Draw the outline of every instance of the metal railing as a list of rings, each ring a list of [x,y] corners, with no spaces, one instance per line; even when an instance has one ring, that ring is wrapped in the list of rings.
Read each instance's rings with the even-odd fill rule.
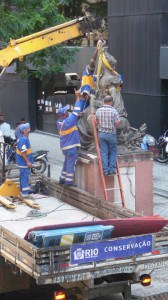
[[[2,163],[2,167],[1,178],[1,183],[4,183],[6,178],[6,151],[8,146],[9,145],[3,142],[0,142],[0,159]]]

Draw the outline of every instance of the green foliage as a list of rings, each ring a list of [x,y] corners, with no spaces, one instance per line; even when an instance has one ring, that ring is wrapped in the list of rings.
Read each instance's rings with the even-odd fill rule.
[[[26,36],[44,29],[50,27],[66,22],[67,20],[64,16],[60,10],[60,5],[64,4],[69,5],[67,4],[71,1],[69,0],[64,1],[60,0],[3,0],[5,1],[0,0],[0,40],[3,46],[7,45],[10,39],[17,39],[21,37]],[[72,61],[74,51],[68,49],[60,45],[58,46],[54,46],[27,56],[24,59],[24,65],[20,68],[20,72],[25,74],[25,68],[29,69],[30,63],[33,65],[33,69],[32,73],[35,77],[40,78],[49,73],[54,74],[55,72],[62,71],[64,67],[64,65]]]
[[[73,60],[74,54],[76,51],[75,49],[69,49],[64,46],[60,45],[58,46],[54,46],[50,48],[47,48],[44,54],[44,51],[39,51],[38,53],[29,55],[28,59],[30,64],[31,63],[32,63],[34,67],[31,71],[31,76],[42,79],[43,76],[47,74],[55,74],[59,72],[63,71],[65,65],[66,65],[70,64]]]
[[[0,41],[3,47],[7,46],[10,38],[15,39],[35,33],[52,26],[63,23],[67,21],[84,15],[85,5],[96,17],[104,14],[107,7],[107,3],[102,3],[98,0],[98,4],[91,4],[86,0],[0,0]],[[55,74],[56,72],[63,71],[65,65],[69,63],[73,60],[74,50],[66,49],[64,43],[64,48],[62,45],[54,46],[27,56],[24,58],[24,62],[21,65],[19,62],[19,69],[21,74],[25,76],[27,70],[33,66],[32,76],[39,78],[41,78],[47,74]],[[71,41],[66,43],[69,45],[73,42]],[[74,44],[79,44],[75,40]]]

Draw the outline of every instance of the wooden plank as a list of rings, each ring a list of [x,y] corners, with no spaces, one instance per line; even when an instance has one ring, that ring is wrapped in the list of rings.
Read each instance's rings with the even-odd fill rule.
[[[112,211],[110,204],[109,203],[107,208],[104,208],[100,205],[98,199],[93,207],[92,208],[89,201],[84,203],[82,202],[84,201],[78,201],[78,199],[75,199],[68,195],[63,194],[61,200],[67,203],[85,211],[93,215],[102,219],[106,219],[116,217],[123,217],[127,216],[125,214],[119,215],[119,214],[114,206]],[[51,195],[55,197],[57,196],[57,193],[54,191],[47,188],[47,190],[50,194]]]
[[[51,179],[47,177],[43,177],[41,178],[43,182],[47,185],[51,185],[55,188],[54,189],[58,190],[62,190],[63,188],[63,186],[59,185],[58,181],[56,180]],[[84,195],[86,198],[88,195],[89,199],[94,200],[95,198],[96,197],[87,192],[83,190],[79,190],[80,189],[74,188],[72,187],[70,190],[72,194],[75,193],[79,195],[79,191],[80,191],[80,197],[82,197]],[[63,189],[66,190],[68,189]]]
[[[139,214],[130,210],[119,207],[114,204],[103,200],[83,191],[71,188],[72,189],[64,189],[60,187],[56,180],[50,180],[50,178],[43,178],[42,181],[47,185],[47,189],[49,194],[55,197],[58,197],[58,195],[61,195],[61,200],[65,201],[67,203],[92,214],[99,218],[106,219],[110,218],[119,217],[121,218],[126,217],[141,216],[141,214]]]
[[[100,207],[102,208],[106,208],[108,211],[110,205],[111,210],[115,213],[117,213],[122,216],[125,217],[141,216],[143,215],[141,214],[140,214],[134,211],[118,206],[116,204],[109,202],[103,201],[105,200],[100,199]]]
[[[105,202],[104,200],[98,198],[94,198],[94,203],[92,203],[92,196],[90,199],[88,193],[86,198],[84,198],[84,194],[82,200],[80,196],[80,191],[78,191],[77,190],[75,194],[71,189],[69,190],[62,190],[61,199],[62,200],[69,204],[74,206],[80,209],[84,209],[87,212],[96,216],[97,217],[104,219],[118,217],[122,218],[125,217],[130,217],[140,215],[128,210],[118,207],[114,204],[109,202]],[[47,190],[49,194],[55,197],[58,197],[58,194],[53,185],[48,184],[48,186]],[[77,198],[76,196],[77,191],[78,192]]]
[[[96,198],[94,198],[92,199],[87,196],[83,195],[80,195],[79,190],[76,192],[75,192],[70,189],[63,189],[63,188],[59,190],[58,191],[57,186],[55,186],[48,184],[47,187],[49,190],[55,191],[56,194],[55,194],[57,198],[60,198],[60,195],[62,199],[65,196],[72,197],[70,198],[75,199],[79,202],[86,203],[88,204],[88,202],[90,206],[95,207],[96,201],[97,203]]]
[[[62,262],[67,261],[69,262],[70,252],[67,256],[67,254],[61,255],[62,254],[56,255],[55,254],[53,251],[53,259],[54,263]],[[48,253],[48,256],[44,258],[42,258],[36,259],[36,264],[39,265],[44,264],[42,265],[46,264],[49,264],[50,262],[50,254],[49,256],[50,250]]]
[[[31,244],[25,240],[21,238],[20,238],[16,235],[7,229],[0,226],[0,237],[1,237],[6,240],[10,241],[13,245],[17,246],[21,249],[27,253],[28,253],[33,256],[34,256],[38,249],[37,247]]]
[[[15,258],[9,253],[8,253],[4,250],[2,248],[1,252],[2,256],[13,264],[15,265],[23,271],[25,272],[31,276],[33,276],[35,278],[36,276],[40,276],[39,275],[34,268],[33,266],[33,268],[26,265],[22,262]]]
[[[87,196],[85,196],[84,194],[82,198],[80,194],[79,195],[79,191],[75,193],[73,191],[69,190],[63,190],[61,199],[64,201],[69,203],[69,202],[68,197],[69,198],[73,199],[74,203],[76,201],[79,203],[81,203],[81,205],[86,204],[86,206],[91,207],[95,210],[96,206],[98,209],[100,205],[98,205],[101,200],[98,198],[95,197],[90,200],[89,195],[88,193]],[[54,190],[55,191],[54,196],[58,196],[57,190],[56,192],[53,186],[52,190],[51,187],[48,183],[48,192],[53,195]],[[107,203],[107,211],[109,208],[110,203]],[[72,202],[69,204],[73,204],[73,202]],[[103,201],[102,203],[105,201],[103,200],[101,201]],[[93,199],[93,201],[91,200]]]
[[[56,183],[50,182],[46,182],[48,183],[45,183],[48,188],[55,190],[58,194],[58,195],[63,193],[64,194],[69,196],[69,194],[72,198],[76,198],[79,201],[83,200],[83,202],[88,201],[93,205],[93,207],[96,202],[96,197],[91,195],[88,193],[81,190],[75,189],[77,188],[66,189],[62,186],[61,186]]]
[[[88,201],[83,201],[80,199],[76,198],[76,199],[71,196],[67,191],[66,193],[62,193],[62,194],[61,198],[58,199],[60,199],[65,202],[78,208],[81,209],[87,208],[91,210],[93,214],[94,210],[96,214],[96,212],[95,207],[96,209],[96,202],[94,206]],[[48,193],[53,196],[58,198],[58,194],[53,190],[51,190],[48,186],[47,191]]]
[[[97,217],[98,217],[98,212],[96,207],[90,207],[90,205],[85,205],[84,203],[77,201],[79,200],[73,199],[67,195],[64,195],[61,200],[79,209],[84,210],[84,211],[89,213]],[[57,195],[57,193],[56,192],[51,190],[47,188],[47,190],[50,194],[51,196],[56,197]]]
[[[64,194],[61,200],[67,203],[85,211],[93,215],[102,219],[107,219],[117,217],[122,217],[120,218],[126,217],[127,214],[130,218],[130,214],[123,213],[119,213],[117,208],[113,206],[113,205],[109,203],[107,207],[107,208],[102,207],[100,202],[100,205],[98,198],[93,208],[92,206],[91,206],[89,201],[84,203],[82,201],[78,201],[78,199],[75,199],[68,195],[66,195]],[[53,196],[55,197],[58,195],[54,192],[56,191],[52,191],[49,189],[46,190]]]
[[[1,237],[0,238],[0,242],[1,246],[0,253],[4,252],[4,251],[9,254],[14,258],[20,261],[26,265],[27,265],[32,268],[35,263],[35,259],[33,258],[22,250]]]

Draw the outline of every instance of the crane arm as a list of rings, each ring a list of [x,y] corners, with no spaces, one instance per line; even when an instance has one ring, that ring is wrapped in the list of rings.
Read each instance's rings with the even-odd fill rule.
[[[16,40],[11,39],[8,45],[5,49],[0,50],[0,66],[4,68],[8,67],[13,61],[13,60],[18,58],[21,59],[27,55],[49,47],[53,46],[72,39],[83,36],[86,33],[93,29],[94,25],[92,21],[85,17],[80,17],[82,18],[77,19],[58,25],[30,35],[21,38]]]

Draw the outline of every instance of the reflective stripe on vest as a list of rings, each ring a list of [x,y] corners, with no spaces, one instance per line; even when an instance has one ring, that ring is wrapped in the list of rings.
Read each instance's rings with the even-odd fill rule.
[[[22,151],[26,153],[26,155],[28,155],[32,153],[32,149],[31,148],[25,151]],[[22,152],[18,149],[16,149],[16,153],[21,156],[22,156]]]
[[[63,130],[59,131],[59,135],[62,136],[66,135],[73,132],[74,131],[79,129],[75,126],[73,126],[73,127],[67,130]]]

